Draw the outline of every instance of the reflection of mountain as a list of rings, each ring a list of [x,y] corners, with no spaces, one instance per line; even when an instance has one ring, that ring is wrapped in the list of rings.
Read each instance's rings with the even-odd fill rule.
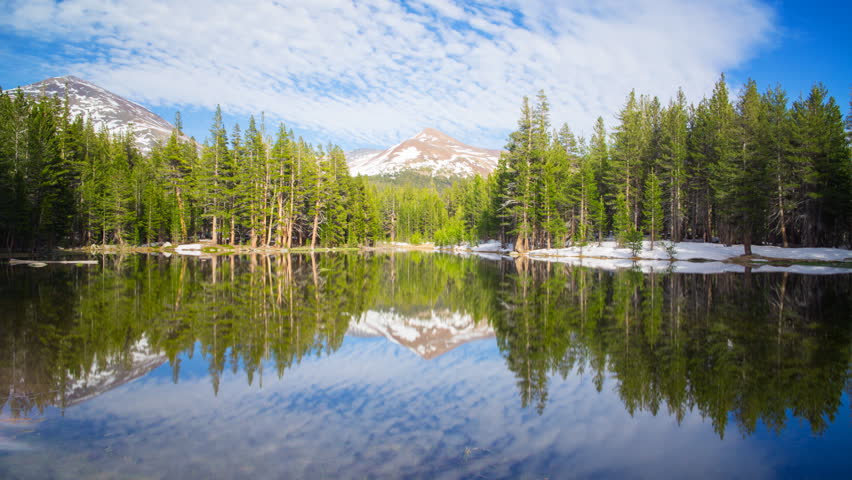
[[[65,408],[83,403],[146,375],[166,362],[168,357],[155,347],[150,345],[146,337],[142,337],[117,352],[101,353],[94,352],[90,360],[86,359],[80,363],[72,361],[66,364],[53,364],[52,367],[58,367],[58,371],[50,372],[50,368],[39,362],[39,350],[19,346],[11,351],[5,359],[0,359],[0,413],[7,409],[11,419],[27,419],[42,413],[46,406]],[[16,360],[8,361],[10,357]]]
[[[402,345],[427,360],[435,358],[465,343],[494,337],[494,332],[487,321],[475,322],[471,316],[455,312],[428,310],[415,317],[402,315],[394,311],[370,311],[365,312],[358,320],[351,321],[347,334],[367,337],[382,336],[395,343]]]
[[[159,351],[149,345],[148,340],[144,337],[129,347],[125,355],[117,356],[108,359],[102,364],[96,361],[89,371],[75,379],[71,379],[66,388],[65,401],[66,407],[75,405],[84,402],[143,376],[157,368],[167,361],[167,357]]]

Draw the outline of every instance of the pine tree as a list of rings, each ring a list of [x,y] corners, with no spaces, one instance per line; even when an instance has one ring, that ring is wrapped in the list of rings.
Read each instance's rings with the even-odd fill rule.
[[[662,201],[663,197],[662,189],[656,173],[652,171],[646,182],[644,193],[643,206],[643,225],[644,229],[650,236],[650,249],[653,250],[655,241],[659,238],[660,233],[663,229],[663,223],[664,213]]]
[[[590,210],[597,233],[597,242],[599,246],[604,239],[604,232],[607,230],[608,220],[605,207],[606,203],[602,195],[599,194],[597,197],[593,197],[590,201]]]
[[[631,91],[624,106],[618,115],[620,123],[614,131],[614,143],[611,164],[611,172],[607,180],[612,191],[623,192],[628,206],[628,214],[635,228],[638,224],[638,206],[641,195],[641,189],[643,162],[649,148],[649,129],[647,120],[643,114],[644,108],[636,98],[635,91]]]
[[[193,189],[192,177],[193,169],[193,158],[189,155],[190,150],[184,147],[178,131],[174,129],[162,151],[164,167],[167,172],[167,182],[174,193],[176,207],[170,230],[174,233],[173,240],[182,241],[187,239],[189,234],[188,221],[191,216],[189,206],[189,198]]]
[[[264,205],[265,201],[263,187],[264,175],[266,167],[267,147],[261,131],[257,127],[254,115],[249,118],[249,124],[245,134],[245,147],[243,161],[238,179],[240,185],[239,192],[240,202],[246,216],[245,221],[249,237],[250,248],[256,248],[263,237],[264,231],[263,217],[265,213]]]
[[[241,130],[239,124],[235,124],[230,138],[231,143],[230,152],[224,164],[221,175],[221,187],[223,204],[223,225],[227,221],[229,235],[228,244],[233,245],[237,244],[237,224],[241,222],[240,181],[240,171],[245,156]]]
[[[498,174],[502,176],[501,189],[498,193],[500,199],[499,211],[508,228],[508,232],[515,237],[515,249],[519,252],[526,252],[530,247],[530,239],[533,233],[533,167],[534,163],[532,138],[533,134],[533,115],[528,98],[524,97],[521,110],[521,115],[518,121],[518,129],[509,135],[509,142],[506,147],[507,152],[501,156],[501,163],[498,167]]]
[[[719,217],[718,229],[723,242],[729,245],[733,240],[733,233],[736,197],[737,193],[736,184],[737,173],[741,167],[736,161],[737,157],[735,126],[735,113],[729,99],[728,88],[723,74],[716,84],[712,95],[708,102],[706,159],[708,164],[709,180],[712,196],[711,210],[708,214],[708,219],[712,222],[714,213]],[[713,234],[712,225],[708,230],[708,234]]]
[[[602,233],[601,216],[605,214],[602,210],[603,206],[599,202],[600,196],[595,178],[595,167],[589,155],[585,153],[579,156],[579,165],[576,174],[577,195],[575,201],[577,212],[577,229],[575,233],[575,244],[585,245],[593,235],[594,228],[598,228],[597,236],[600,237]]]
[[[571,164],[576,154],[576,141],[574,136],[567,125],[563,125],[559,132],[555,137],[546,155],[542,178],[540,179],[541,191],[541,221],[546,239],[546,247],[550,249],[553,241],[560,247],[564,245],[566,236],[568,232],[564,213],[569,211],[569,203],[572,193],[572,186],[570,180]]]
[[[746,85],[740,97],[737,107],[736,138],[738,146],[738,153],[732,166],[733,171],[727,186],[733,193],[727,196],[731,205],[731,214],[732,230],[738,234],[738,239],[743,243],[746,255],[752,255],[751,246],[754,239],[760,235],[765,219],[768,202],[768,193],[769,179],[766,166],[766,158],[761,149],[764,135],[765,115],[762,101],[755,82],[751,79]]]
[[[688,115],[685,96],[682,90],[678,89],[676,99],[671,102],[663,114],[661,137],[661,162],[666,172],[669,194],[667,199],[668,203],[667,211],[670,228],[669,232],[671,240],[676,242],[681,240],[683,233],[684,193],[687,177],[686,167],[688,151]]]
[[[705,99],[692,109],[692,113],[687,138],[688,152],[686,169],[687,173],[687,186],[688,198],[685,207],[687,211],[689,236],[694,239],[699,238],[706,242],[711,240],[713,233],[713,193],[711,185],[711,179],[713,167],[713,134],[709,102]]]
[[[220,220],[227,215],[226,200],[221,172],[228,163],[229,152],[226,129],[223,121],[221,108],[217,105],[214,115],[213,123],[210,128],[210,141],[205,145],[200,168],[197,172],[196,189],[196,195],[205,211],[204,217],[210,219],[211,225],[210,233],[213,243],[219,243]],[[180,133],[180,127],[175,129]]]
[[[132,136],[128,134],[123,135],[119,134],[112,143],[107,140],[109,147],[106,161],[104,189],[101,208],[103,213],[102,239],[105,244],[109,234],[120,244],[132,243],[136,241],[130,228],[135,222],[135,212],[133,208],[133,197],[132,184],[126,180],[131,177],[132,165],[137,154]]]
[[[632,222],[629,205],[626,199],[624,192],[618,192],[615,203],[615,213],[613,219],[613,227],[614,233],[618,246],[624,247],[635,229]]]
[[[290,180],[294,176],[293,165],[292,144],[289,133],[281,122],[272,149],[270,158],[273,166],[272,190],[272,197],[275,202],[273,206],[275,219],[273,223],[276,228],[277,245],[282,248],[288,244],[285,238],[288,233],[289,225],[292,221],[286,208],[287,198],[292,194]]]
[[[823,84],[815,84],[806,99],[801,99],[793,103],[792,114],[792,143],[795,161],[804,165],[805,175],[803,185],[804,200],[797,214],[801,215],[802,242],[808,246],[821,245],[849,245],[852,217],[852,175],[849,157],[849,147],[846,140],[841,112],[833,98],[827,96],[827,92]]]
[[[339,146],[330,145],[326,148],[328,152],[323,185],[324,191],[323,195],[325,208],[323,215],[325,219],[322,230],[322,243],[327,246],[335,247],[343,245],[346,241],[348,226],[348,213],[350,206],[350,177],[343,150]]]
[[[771,184],[769,207],[769,223],[772,229],[780,235],[782,244],[786,248],[789,244],[788,231],[791,219],[790,213],[796,210],[798,201],[797,195],[804,173],[797,162],[793,161],[791,142],[791,120],[787,105],[787,95],[779,85],[773,89],[768,89],[762,97],[764,116],[762,153],[767,159],[767,171]]]

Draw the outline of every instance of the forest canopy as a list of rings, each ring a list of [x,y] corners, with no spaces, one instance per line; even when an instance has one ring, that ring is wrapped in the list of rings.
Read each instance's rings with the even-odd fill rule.
[[[697,240],[744,244],[748,254],[752,244],[768,243],[786,246],[852,246],[852,102],[845,122],[839,106],[820,83],[792,103],[780,85],[762,91],[750,80],[734,95],[722,75],[709,98],[690,106],[681,90],[665,104],[660,99],[630,92],[610,132],[600,116],[589,139],[576,136],[568,125],[553,128],[547,98],[541,91],[533,102],[524,97],[516,131],[511,133],[496,171],[488,177],[460,179],[445,187],[434,181],[426,185],[402,184],[351,176],[341,147],[311,145],[281,124],[270,133],[263,118],[249,117],[245,131],[238,124],[227,130],[218,107],[203,145],[183,135],[179,114],[171,137],[145,156],[138,151],[130,134],[107,135],[81,117],[71,118],[66,99],[27,97],[19,91],[0,92],[0,239],[7,250],[110,243],[131,244],[189,241],[205,237],[220,243],[286,248],[368,246],[381,241],[434,242],[441,246],[492,239],[514,244],[518,251],[595,242],[611,236],[623,245],[642,240]]]

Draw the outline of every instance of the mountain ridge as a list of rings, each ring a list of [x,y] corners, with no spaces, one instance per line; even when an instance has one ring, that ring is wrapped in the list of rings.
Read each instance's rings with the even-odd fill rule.
[[[499,159],[500,151],[470,146],[436,129],[427,127],[415,135],[372,156],[364,154],[370,150],[362,149],[346,153],[351,175],[382,176],[395,176],[404,172],[412,172],[426,176],[450,178],[455,177],[470,177],[476,175],[486,176],[493,172]]]
[[[57,77],[51,77],[32,84],[18,87],[24,94],[34,97],[49,96],[64,99],[67,91],[70,112],[72,119],[82,114],[86,122],[90,120],[98,131],[107,130],[111,135],[130,130],[133,134],[137,145],[142,153],[149,153],[158,142],[166,142],[175,127],[170,123],[140,104],[109,91],[91,82],[72,75]]]

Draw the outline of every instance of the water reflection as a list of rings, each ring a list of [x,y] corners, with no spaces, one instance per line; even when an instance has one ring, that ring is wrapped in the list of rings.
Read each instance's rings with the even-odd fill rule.
[[[426,359],[435,359],[468,342],[495,337],[506,368],[514,376],[520,405],[539,416],[547,410],[554,381],[589,377],[599,392],[611,387],[629,415],[665,413],[680,422],[693,410],[710,421],[719,437],[724,437],[731,421],[744,436],[754,432],[759,422],[780,433],[792,417],[806,420],[814,433],[822,433],[838,414],[844,390],[850,391],[852,275],[821,277],[785,273],[694,275],[592,270],[581,267],[516,260],[487,261],[443,255],[413,253],[397,255],[315,255],[215,257],[202,260],[153,256],[105,257],[98,268],[64,267],[33,269],[2,267],[0,296],[0,403],[6,419],[34,419],[50,406],[66,409],[141,376],[167,363],[174,383],[182,382],[181,363],[201,354],[212,394],[219,395],[222,378],[231,373],[260,388],[266,378],[283,379],[307,358],[334,356],[347,336],[383,336]]]

